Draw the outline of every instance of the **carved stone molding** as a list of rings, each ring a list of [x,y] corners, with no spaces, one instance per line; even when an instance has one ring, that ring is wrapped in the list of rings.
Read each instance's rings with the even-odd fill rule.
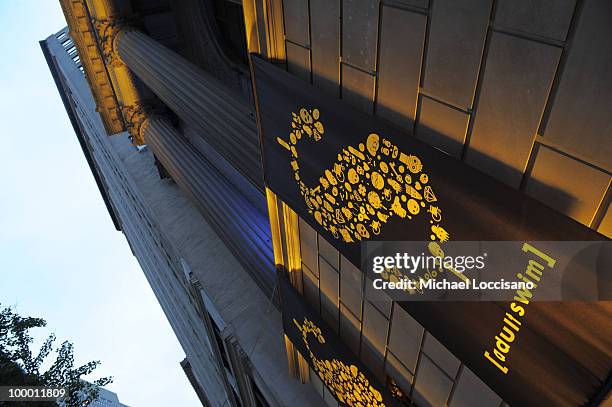
[[[111,19],[92,19],[92,24],[96,31],[101,51],[105,60],[109,66],[120,64],[123,64],[117,51],[116,40],[120,32],[129,30],[133,30],[137,21],[135,17],[119,17]]]
[[[144,139],[143,125],[146,120],[149,109],[148,109],[146,104],[138,103],[137,104],[128,106],[122,106],[121,109],[126,125],[132,139],[132,142],[136,145],[141,145],[145,144]]]
[[[133,105],[126,106],[122,106],[121,109],[126,125],[128,131],[129,131],[133,144],[138,145],[142,145],[146,144],[144,135],[144,131],[147,125],[147,120],[153,115],[164,115],[164,108],[153,102],[140,102]]]
[[[74,42],[97,106],[108,134],[114,134],[125,130],[116,96],[113,91],[111,81],[104,67],[104,60],[99,47],[97,45],[97,38],[95,30],[91,21],[88,17],[87,7],[84,0],[79,1],[73,0],[59,0],[61,4],[69,29],[70,36]]]

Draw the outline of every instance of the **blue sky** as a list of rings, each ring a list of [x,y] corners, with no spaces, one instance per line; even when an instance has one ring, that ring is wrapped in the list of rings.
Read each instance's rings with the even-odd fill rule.
[[[67,339],[74,343],[77,363],[100,359],[102,363],[95,376],[113,375],[116,381],[107,388],[118,393],[120,400],[131,406],[193,406],[200,405],[179,364],[184,354],[123,235],[115,230],[84,158],[37,42],[62,28],[66,24],[58,0],[0,0],[0,25],[4,33],[0,38],[0,208],[0,302],[4,305],[16,305],[19,313],[46,318],[49,329],[38,330],[37,338],[55,331],[59,343]]]

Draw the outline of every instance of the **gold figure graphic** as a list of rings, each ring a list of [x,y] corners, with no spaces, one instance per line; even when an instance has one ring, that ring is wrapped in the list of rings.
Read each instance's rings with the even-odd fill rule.
[[[433,204],[437,202],[437,198],[431,186],[429,176],[423,172],[423,165],[419,157],[401,152],[396,145],[374,133],[368,136],[365,143],[360,143],[357,147],[347,146],[338,153],[336,162],[320,176],[318,186],[307,186],[302,180],[299,167],[297,145],[302,138],[306,137],[319,141],[325,133],[324,125],[320,120],[320,113],[318,109],[301,108],[298,113],[292,112],[291,130],[288,142],[278,137],[277,142],[291,153],[290,164],[309,212],[318,222],[336,238],[348,243],[356,242],[379,234],[390,217],[394,216],[409,220],[423,212],[431,214],[431,240],[448,241],[451,235],[439,224],[442,220],[442,210]]]
[[[381,393],[373,387],[363,373],[354,365],[348,365],[338,359],[326,360],[321,360],[312,352],[309,342],[309,335],[312,335],[319,343],[324,344],[325,340],[322,334],[321,329],[308,319],[304,318],[303,324],[298,323],[294,318],[293,322],[302,334],[302,339],[309,353],[315,371],[328,388],[332,389],[340,402],[352,407],[384,407]]]

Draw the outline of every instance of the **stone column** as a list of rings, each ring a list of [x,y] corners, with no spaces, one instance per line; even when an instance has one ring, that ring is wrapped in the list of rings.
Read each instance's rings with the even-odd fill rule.
[[[267,216],[258,210],[204,157],[198,151],[172,124],[166,117],[151,114],[145,120],[140,129],[149,147],[182,191],[200,211],[215,231],[262,289],[270,295],[269,289],[274,286],[275,274],[270,232]]]
[[[138,78],[144,83],[171,109],[183,120],[200,131],[202,137],[259,189],[263,191],[263,179],[258,134],[254,114],[250,107],[241,102],[238,96],[224,87],[208,74],[171,50],[139,31],[124,26],[113,38],[113,50]]]

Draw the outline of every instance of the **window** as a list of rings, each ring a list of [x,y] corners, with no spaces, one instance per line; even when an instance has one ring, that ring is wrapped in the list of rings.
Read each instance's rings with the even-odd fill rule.
[[[235,400],[238,407],[242,407],[243,406],[242,402],[240,398],[232,386],[232,392]]]
[[[226,352],[223,340],[219,329],[211,315],[209,313],[209,318],[211,322],[213,328],[213,332],[220,351],[223,364],[228,371],[232,372],[228,358]]]
[[[251,385],[253,392],[254,397],[255,399],[255,403],[257,407],[269,407],[269,404],[257,385],[254,380],[251,379]]]

